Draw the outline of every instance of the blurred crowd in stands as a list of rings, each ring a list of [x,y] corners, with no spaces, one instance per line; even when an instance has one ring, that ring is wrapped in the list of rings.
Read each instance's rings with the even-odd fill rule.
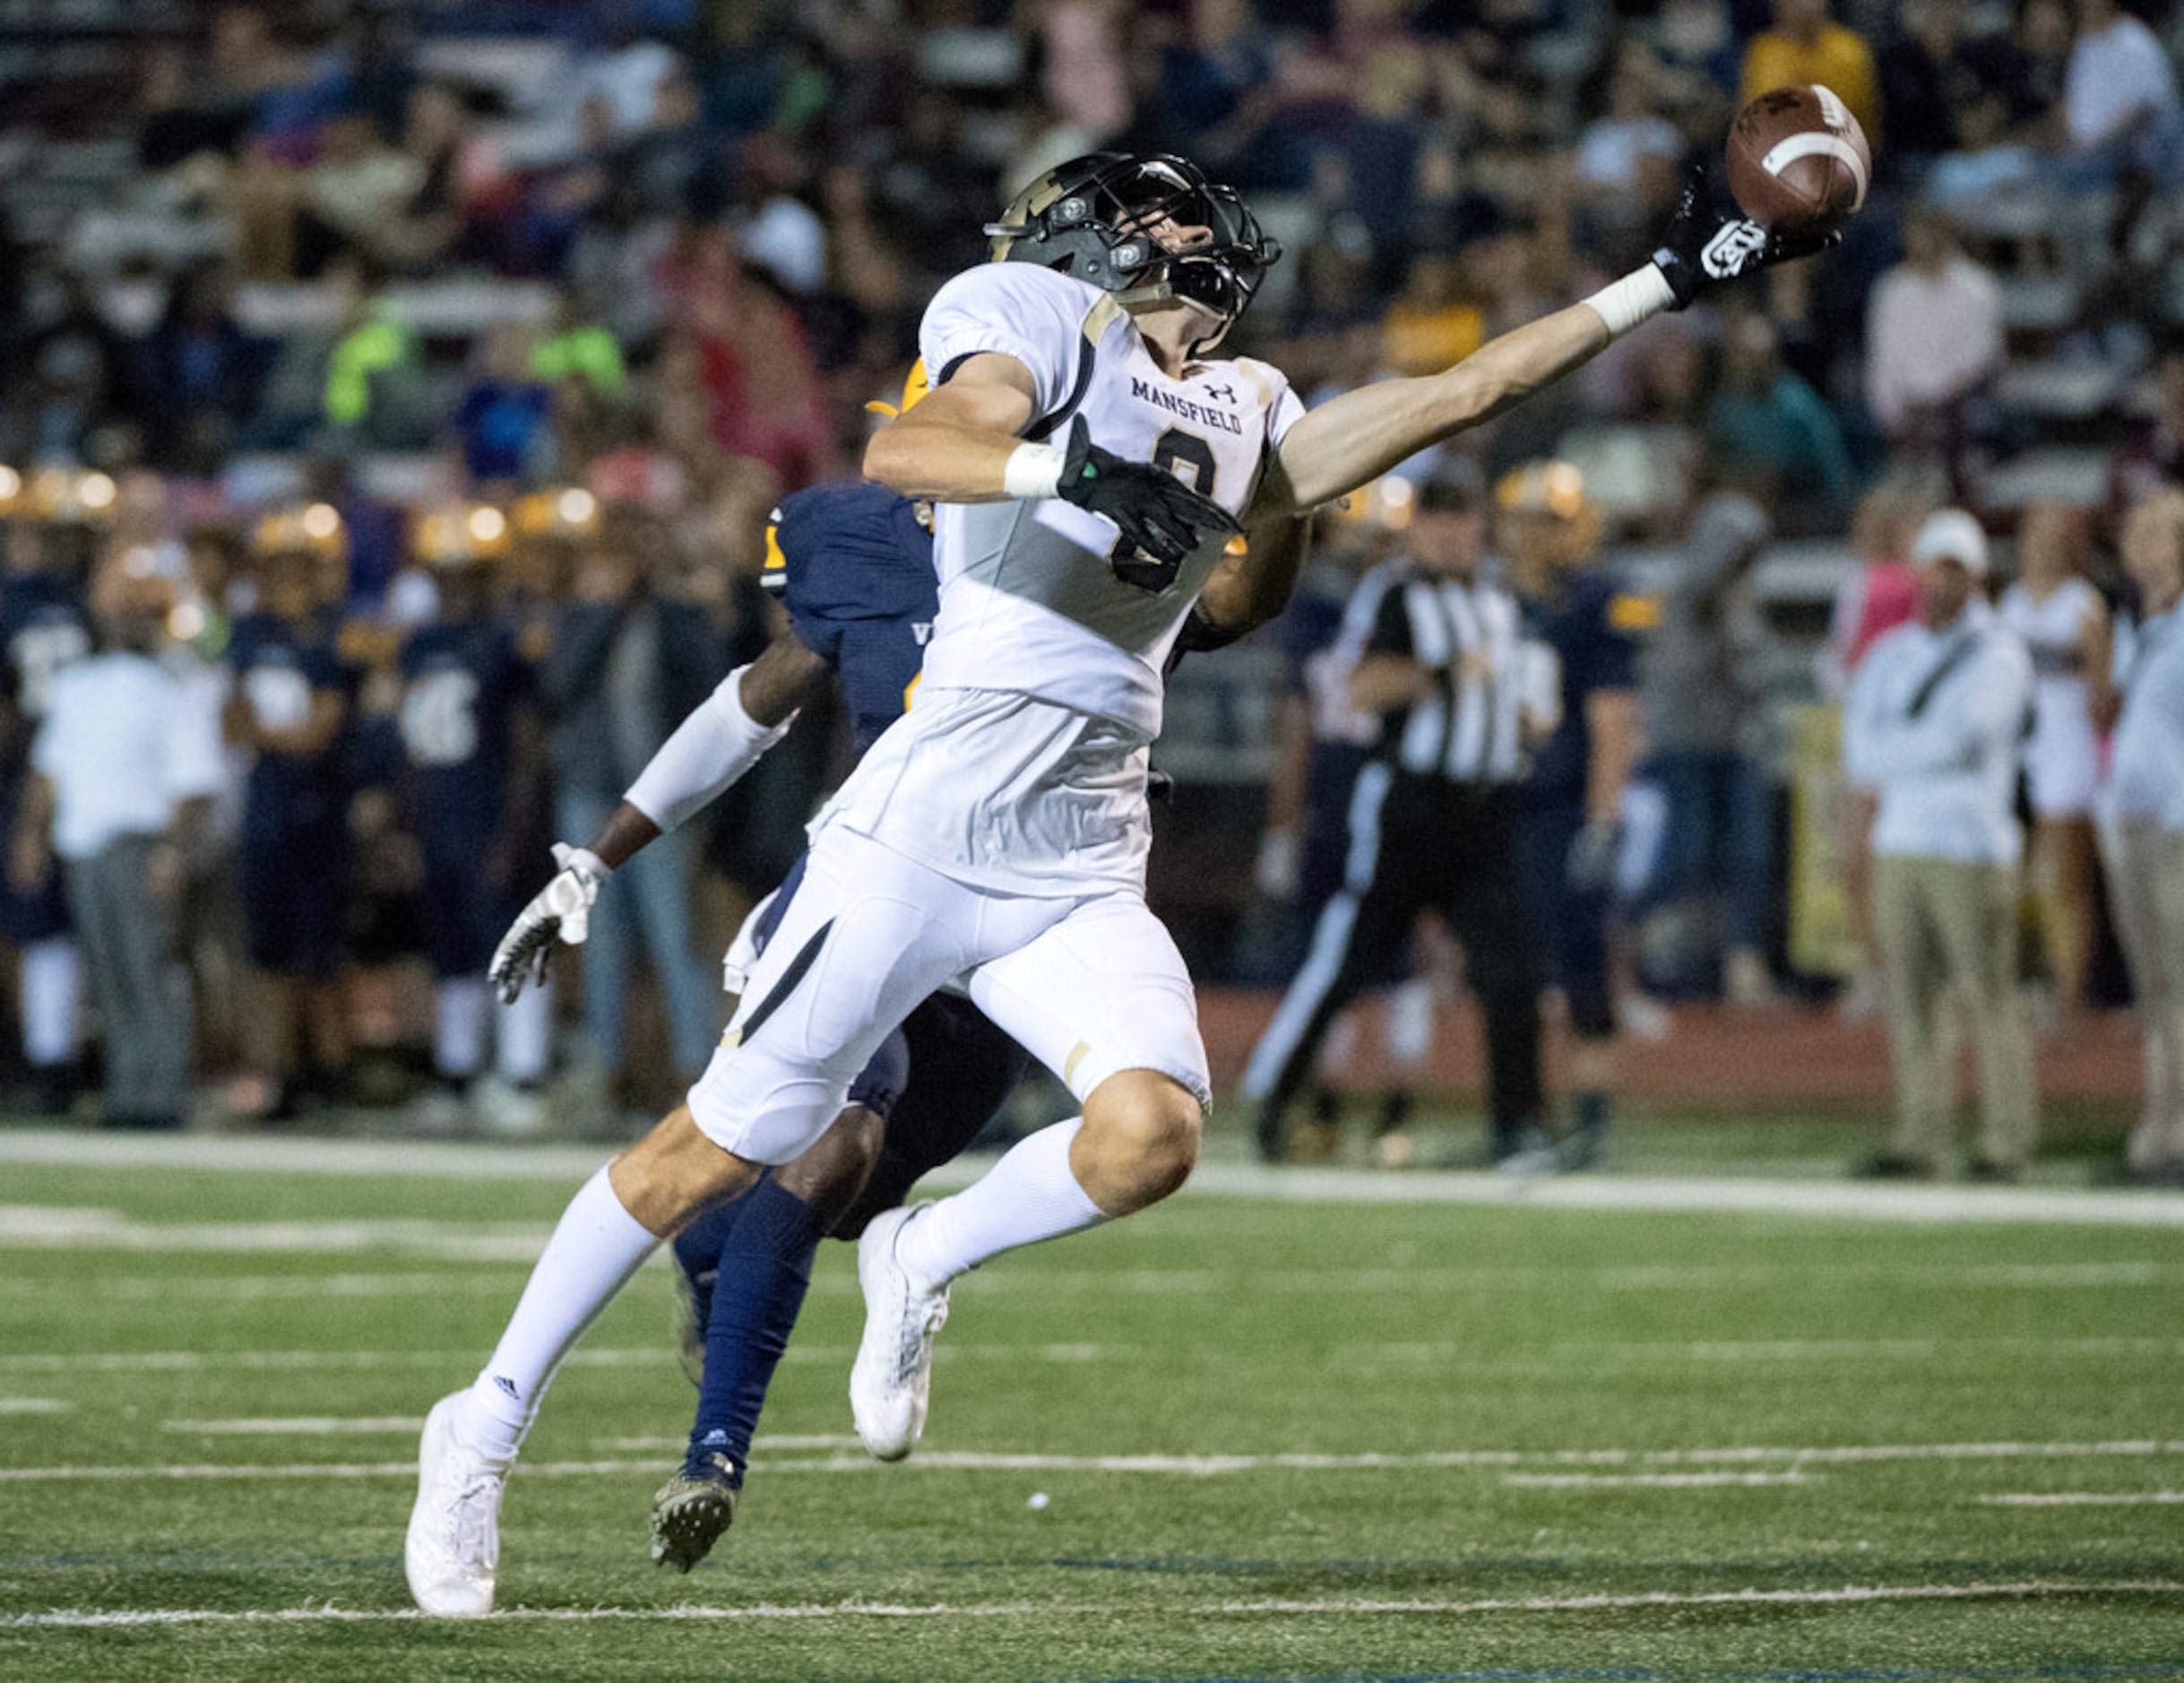
[[[1834,87],[1873,139],[1877,180],[1842,246],[1731,304],[1667,318],[1619,342],[1573,381],[1327,517],[1307,595],[1331,601],[1403,542],[1407,483],[1457,465],[1488,483],[1542,457],[1571,462],[1602,529],[1591,557],[1662,616],[1640,678],[1651,755],[1629,807],[1629,899],[1653,919],[1627,997],[1720,993],[1752,1007],[1816,989],[1786,942],[1796,709],[1839,697],[1865,645],[1913,609],[1904,566],[1925,517],[1960,504],[2038,597],[2083,579],[2089,630],[2072,670],[2104,686],[2108,629],[2140,608],[2116,557],[2125,511],[2184,473],[2184,13],[2093,0],[301,0],[288,5],[84,0],[63,19],[14,28],[0,64],[0,429],[12,927],[27,1068],[43,1102],[65,1105],[80,1049],[70,920],[45,853],[73,864],[146,820],[117,809],[72,839],[47,809],[39,730],[53,679],[91,650],[161,652],[172,691],[136,692],[143,750],[175,774],[151,902],[78,906],[73,922],[141,928],[156,902],[194,978],[177,1033],[242,1111],[278,1115],[359,1079],[352,1049],[433,1038],[443,1092],[526,1131],[555,1070],[652,1105],[704,1061],[719,1013],[709,969],[744,907],[780,876],[839,756],[826,721],[811,721],[678,851],[656,849],[601,911],[568,1033],[489,1007],[462,894],[511,911],[710,684],[765,640],[769,608],[755,588],[768,510],[784,491],[854,472],[871,401],[899,388],[925,298],[984,252],[980,226],[1040,168],[1101,146],[1182,150],[1241,188],[1290,252],[1236,339],[1313,393],[1437,367],[1644,260],[1693,157],[1714,155],[1742,97],[1792,81]],[[2089,999],[2101,914],[2088,798],[2040,830],[2059,1013]],[[1295,891],[1277,839],[1259,872],[1229,870],[1227,922],[1185,924],[1202,975],[1270,981],[1260,930]],[[1312,647],[1278,632],[1227,677],[1308,735]],[[489,762],[490,797],[447,794],[434,773]],[[1855,892],[1868,809],[1846,796],[1844,867]],[[1847,1004],[1870,994],[1874,965],[1851,962]],[[99,987],[100,1011],[161,1009]],[[624,987],[642,947],[656,987]],[[122,1119],[176,1119],[147,1097]],[[2099,757],[2099,702],[2077,752]]]

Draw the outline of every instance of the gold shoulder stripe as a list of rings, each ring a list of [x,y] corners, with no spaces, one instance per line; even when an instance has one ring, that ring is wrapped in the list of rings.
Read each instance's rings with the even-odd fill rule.
[[[1083,335],[1088,343],[1096,345],[1123,309],[1113,295],[1103,295],[1092,306],[1084,318],[1082,327]]]
[[[1658,627],[1662,618],[1661,604],[1657,596],[1626,593],[1619,593],[1610,600],[1608,613],[1609,622],[1615,630],[1625,632],[1648,631]]]

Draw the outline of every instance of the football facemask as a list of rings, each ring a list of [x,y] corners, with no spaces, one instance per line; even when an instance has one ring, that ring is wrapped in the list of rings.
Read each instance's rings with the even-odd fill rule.
[[[1038,262],[1114,293],[1125,303],[1178,298],[1196,305],[1218,323],[1202,348],[1218,341],[1247,308],[1282,248],[1264,231],[1233,189],[1209,182],[1195,164],[1170,154],[1094,153],[1055,168],[1016,195],[1000,221],[987,226],[995,261]]]

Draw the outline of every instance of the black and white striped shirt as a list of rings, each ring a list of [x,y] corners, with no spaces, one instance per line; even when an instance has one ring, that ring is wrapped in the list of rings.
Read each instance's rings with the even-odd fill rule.
[[[1404,772],[1468,783],[1515,783],[1525,769],[1519,671],[1523,637],[1519,605],[1512,593],[1480,572],[1471,583],[1434,575],[1399,557],[1368,573],[1346,610],[1342,647],[1351,663],[1373,655],[1397,655],[1416,660],[1432,670],[1436,681],[1427,695],[1386,721],[1377,756]]]

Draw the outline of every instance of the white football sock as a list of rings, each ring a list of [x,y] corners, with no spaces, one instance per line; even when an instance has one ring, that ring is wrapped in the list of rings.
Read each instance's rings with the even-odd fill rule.
[[[464,1439],[498,1459],[514,1456],[556,1368],[589,1325],[661,1241],[628,1213],[602,1169],[578,1191],[555,1230],[488,1365],[474,1383],[460,1424]]]
[[[35,1068],[48,1068],[70,1062],[76,1056],[80,992],[80,962],[77,949],[71,938],[61,936],[31,943],[22,947],[21,958],[22,1014],[25,1058]],[[107,1024],[108,1035],[128,1032],[128,1024]]]
[[[485,1023],[489,999],[488,984],[484,977],[460,977],[439,981],[435,995],[435,1062],[436,1074],[447,1079],[467,1081],[478,1074],[483,1063]]]
[[[527,988],[512,1004],[496,1003],[496,1069],[505,1079],[519,1087],[535,1087],[543,1082],[548,1068],[551,1047],[553,999],[550,985],[541,985]]]
[[[1005,1251],[1087,1229],[1109,1219],[1080,1186],[1069,1165],[1069,1147],[1083,1124],[1078,1118],[1040,1130],[1017,1144],[984,1177],[963,1191],[937,1202],[901,1229],[896,1255],[911,1274],[937,1286]]]

